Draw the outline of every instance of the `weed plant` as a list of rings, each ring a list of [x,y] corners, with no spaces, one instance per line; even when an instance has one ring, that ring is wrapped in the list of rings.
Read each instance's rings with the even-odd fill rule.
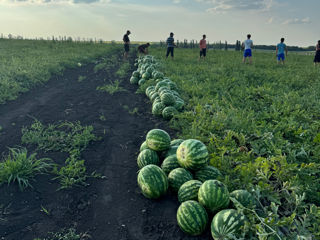
[[[9,184],[13,183],[17,183],[22,191],[23,190],[28,187],[32,187],[31,181],[33,180],[36,175],[40,174],[44,174],[48,172],[53,166],[50,159],[46,158],[42,158],[38,159],[36,157],[36,153],[29,155],[26,148],[10,148],[9,153],[1,163],[0,161],[0,185],[5,183]]]
[[[113,81],[115,82],[110,81],[110,84],[107,84],[102,86],[98,86],[97,89],[98,90],[100,91],[109,93],[110,95],[114,95],[112,94],[119,92],[123,92],[128,91],[119,85],[122,83],[118,80]]]

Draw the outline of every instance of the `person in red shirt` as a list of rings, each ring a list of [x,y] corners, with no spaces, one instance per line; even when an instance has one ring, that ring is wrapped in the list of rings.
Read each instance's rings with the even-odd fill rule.
[[[203,37],[200,41],[200,45],[199,43],[200,49],[200,56],[199,61],[203,56],[204,61],[206,57],[206,46],[207,48],[206,43],[206,35],[203,35]]]

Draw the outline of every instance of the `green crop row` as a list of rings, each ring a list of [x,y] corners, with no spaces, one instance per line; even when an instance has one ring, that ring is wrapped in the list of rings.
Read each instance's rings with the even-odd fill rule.
[[[320,104],[319,100],[320,84],[320,69],[312,66],[312,56],[288,55],[286,66],[277,66],[275,55],[268,53],[254,53],[254,65],[246,65],[241,63],[241,54],[237,52],[209,51],[206,61],[198,61],[198,50],[176,49],[174,60],[164,58],[165,52],[161,49],[152,49],[151,54],[161,60],[161,71],[178,85],[181,90],[181,96],[186,101],[185,110],[174,117],[171,121],[171,125],[180,132],[180,137],[184,139],[198,139],[206,143],[210,153],[210,163],[221,171],[225,177],[224,182],[231,191],[238,189],[246,189],[254,194],[263,207],[263,214],[248,213],[251,224],[245,230],[243,237],[247,239],[304,239],[320,239],[320,133]]]
[[[79,43],[67,42],[44,41],[22,40],[16,40],[0,39],[0,104],[10,100],[15,100],[20,93],[25,92],[41,83],[48,81],[52,75],[62,73],[65,68],[70,68],[79,67],[86,63],[93,61],[99,57],[108,55],[112,52],[118,51],[119,46],[110,44]]]

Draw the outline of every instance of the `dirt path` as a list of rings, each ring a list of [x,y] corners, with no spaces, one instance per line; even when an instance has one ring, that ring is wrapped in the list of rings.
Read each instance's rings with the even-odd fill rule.
[[[125,81],[121,85],[129,91],[116,93],[112,96],[106,93],[97,92],[96,87],[103,84],[103,79],[113,79],[116,69],[110,72],[93,72],[94,65],[90,65],[77,69],[71,69],[66,71],[63,76],[53,77],[47,84],[22,95],[18,100],[0,106],[0,124],[3,128],[0,135],[0,153],[7,153],[7,147],[21,145],[21,128],[32,123],[34,117],[46,124],[62,120],[75,121],[80,120],[82,125],[93,125],[97,135],[101,136],[102,140],[91,144],[83,154],[89,173],[95,171],[104,175],[107,179],[89,179],[90,186],[66,191],[56,191],[58,184],[51,180],[53,176],[43,176],[37,177],[33,188],[21,193],[16,186],[0,186],[0,240],[32,240],[37,237],[44,237],[49,232],[55,232],[64,228],[75,227],[77,232],[88,233],[95,240],[120,240],[209,239],[208,235],[196,238],[189,237],[180,231],[176,223],[176,211],[179,206],[175,196],[170,195],[158,201],[152,201],[145,198],[141,195],[136,182],[137,173],[138,169],[136,163],[137,152],[148,130],[155,128],[162,128],[175,135],[161,119],[155,119],[150,113],[151,105],[144,96],[135,94],[136,88]],[[67,154],[61,153],[45,154],[61,164],[65,159]],[[49,216],[40,210],[42,206],[50,212]],[[86,76],[86,80],[78,82],[79,75]],[[129,113],[136,108],[138,109],[138,114]],[[105,120],[98,119],[101,115],[105,115]]]

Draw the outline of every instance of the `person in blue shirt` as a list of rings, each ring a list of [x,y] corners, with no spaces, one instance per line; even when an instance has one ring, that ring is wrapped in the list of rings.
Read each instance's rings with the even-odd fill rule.
[[[288,52],[286,44],[284,44],[284,40],[286,39],[282,38],[281,37],[281,42],[277,45],[276,49],[276,53],[278,64],[282,63],[283,65],[285,62],[285,57],[287,56]]]
[[[166,42],[167,44],[167,50],[166,57],[167,59],[170,53],[173,60],[174,56],[174,48],[176,45],[174,43],[174,37],[173,39],[174,34],[171,32],[169,37],[168,37]]]

